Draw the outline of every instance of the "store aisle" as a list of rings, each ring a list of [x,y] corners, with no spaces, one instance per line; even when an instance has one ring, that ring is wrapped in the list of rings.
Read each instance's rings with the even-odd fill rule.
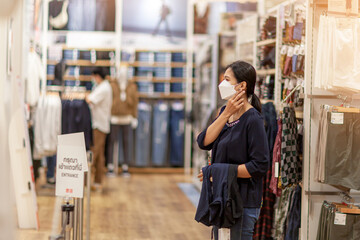
[[[120,177],[112,178],[106,178],[104,193],[92,193],[91,208],[91,240],[108,240],[112,239],[127,240],[154,240],[185,240],[210,239],[210,230],[194,220],[195,208],[190,201],[179,188],[177,184],[181,182],[189,182],[189,179],[182,175],[178,174],[174,175],[166,174],[132,174],[131,178],[124,178]],[[28,230],[19,230],[18,239],[25,240],[46,240],[51,232],[51,222],[55,197],[43,196],[38,197],[40,221],[40,231]]]

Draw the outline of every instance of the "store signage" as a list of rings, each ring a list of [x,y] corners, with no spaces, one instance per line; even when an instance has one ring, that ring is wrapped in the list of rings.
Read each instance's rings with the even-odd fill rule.
[[[68,197],[83,198],[84,180],[84,172],[88,170],[87,163],[86,150],[85,146],[84,133],[76,133],[74,134],[70,134],[62,135],[58,136],[57,160],[56,177],[56,196],[64,197]]]

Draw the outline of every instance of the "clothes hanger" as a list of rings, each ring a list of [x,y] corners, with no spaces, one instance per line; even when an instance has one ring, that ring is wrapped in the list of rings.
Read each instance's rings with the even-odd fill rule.
[[[351,101],[352,103],[352,98],[348,96],[346,96],[338,95],[338,98],[341,99],[342,99],[342,104],[339,106],[331,105],[331,111],[334,112],[351,113],[360,113],[360,108],[350,107]]]

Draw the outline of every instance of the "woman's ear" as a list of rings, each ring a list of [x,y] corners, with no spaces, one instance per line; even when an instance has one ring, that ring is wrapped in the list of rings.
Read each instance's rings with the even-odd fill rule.
[[[241,88],[246,92],[247,88],[247,84],[246,81],[244,81],[240,83]]]
[[[247,84],[244,80],[243,82],[239,83],[235,88],[236,91],[246,91],[246,88]]]

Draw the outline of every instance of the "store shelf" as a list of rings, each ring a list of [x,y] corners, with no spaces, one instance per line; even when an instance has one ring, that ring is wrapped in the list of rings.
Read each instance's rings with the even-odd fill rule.
[[[152,52],[150,53],[157,52],[164,52],[175,53],[173,52],[178,53],[186,53],[187,51],[187,49],[177,49],[179,50],[173,49],[137,49],[133,52]],[[126,48],[123,50],[126,51]]]
[[[276,69],[262,69],[255,71],[258,73],[256,74],[262,76],[271,75],[275,75],[276,73]]]
[[[136,77],[136,76],[134,77],[129,79],[130,81],[141,82],[146,82],[163,83],[186,83],[187,78],[178,78],[174,77],[170,78],[165,78],[147,77]],[[195,83],[195,79],[193,77],[193,83]]]
[[[94,63],[93,63],[89,60],[67,60],[65,61],[66,65],[71,66],[100,66],[107,67],[114,66],[114,62],[113,64],[110,60],[98,60]],[[47,61],[48,65],[55,65],[59,62],[55,60],[49,60]]]
[[[150,94],[144,93],[139,93],[139,98],[154,99],[185,99],[185,94],[183,93],[167,93],[169,94],[163,93],[148,93]]]
[[[275,46],[276,44],[276,39],[268,39],[266,40],[260,41],[255,44],[259,47],[262,46]]]
[[[129,66],[136,67],[164,67],[181,68],[185,68],[187,64],[185,63],[187,62],[145,62],[135,61],[137,62],[129,63],[128,64]],[[196,67],[195,63],[194,65],[193,63],[193,67]]]
[[[72,80],[77,81],[75,80],[84,81],[91,81],[91,76],[89,75],[79,75],[79,77],[77,78],[74,76],[68,75],[64,75],[63,78],[65,80]],[[54,75],[47,75],[47,80],[54,80]]]
[[[85,51],[89,51],[93,50],[98,51],[113,52],[117,50],[113,48],[82,48],[68,47],[64,46],[63,49],[64,50],[72,50]]]
[[[112,66],[115,64],[108,60],[98,60],[94,63],[93,63],[89,60],[67,60],[66,63],[67,65],[72,66],[104,66],[104,67],[108,66]]]
[[[219,35],[224,36],[235,37],[236,35],[236,31],[232,31],[228,30],[230,31],[221,31],[219,34]]]

